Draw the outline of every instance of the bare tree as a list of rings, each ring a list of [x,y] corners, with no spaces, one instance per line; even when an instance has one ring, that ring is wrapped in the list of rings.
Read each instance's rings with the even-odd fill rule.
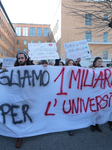
[[[91,19],[92,26],[90,25],[81,27],[87,31],[91,30],[96,31],[93,33],[97,33],[96,32],[100,34],[101,32],[105,30],[106,32],[110,32],[108,31],[111,30],[112,26],[112,1],[110,0],[96,1],[92,0],[94,1],[75,0],[71,0],[71,2],[69,3],[63,2],[63,4],[62,5],[68,10],[67,15],[73,16],[77,16],[84,19],[84,17],[86,21],[87,20],[89,19],[89,22]]]

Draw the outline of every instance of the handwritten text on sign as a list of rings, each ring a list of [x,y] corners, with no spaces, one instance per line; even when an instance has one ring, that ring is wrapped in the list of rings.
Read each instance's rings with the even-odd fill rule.
[[[76,41],[68,43],[65,43],[64,46],[66,54],[66,57],[70,59],[77,60],[77,58],[86,59],[87,58],[91,58],[91,56],[89,48],[87,41],[88,40],[82,40],[80,41]]]
[[[36,60],[51,59],[59,59],[59,56],[57,50],[56,43],[28,43],[29,55],[29,56],[31,59],[32,60]]]
[[[14,67],[14,64],[16,60],[16,58],[6,57],[3,58],[3,63],[2,68],[9,67]]]
[[[25,137],[54,132],[83,128],[87,127],[92,124],[102,124],[112,119],[112,89],[111,91],[112,83],[112,70],[106,68],[102,68],[93,70],[91,69],[66,66],[67,67],[55,66],[50,66],[44,67],[40,65],[38,66],[29,66],[10,68],[6,70],[0,72],[0,92],[1,90],[0,99],[0,129],[1,127],[0,133],[1,135],[15,137]]]

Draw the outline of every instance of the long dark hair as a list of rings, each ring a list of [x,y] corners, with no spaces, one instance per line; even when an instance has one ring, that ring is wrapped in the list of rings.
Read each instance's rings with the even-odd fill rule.
[[[102,58],[100,57],[96,57],[93,62],[93,67],[96,67],[95,64],[99,58],[100,59],[102,60]],[[101,67],[102,67],[102,66],[101,65]]]
[[[71,59],[68,59],[66,63],[66,66],[68,66],[69,62],[72,61],[73,61],[73,65],[74,63],[75,62]]]
[[[22,52],[18,52],[16,56],[17,60],[15,62],[14,66],[19,66],[18,59],[18,55],[20,54],[24,54],[25,58],[26,60],[27,58],[26,65],[31,65],[31,62],[29,57],[25,52],[21,51]]]
[[[66,65],[61,61],[58,63],[62,63],[62,66]]]

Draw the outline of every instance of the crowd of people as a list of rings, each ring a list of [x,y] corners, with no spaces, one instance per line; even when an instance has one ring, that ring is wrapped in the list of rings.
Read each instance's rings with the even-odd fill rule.
[[[48,65],[61,66],[76,66],[81,67],[80,61],[81,63],[81,58],[77,58],[77,61],[73,61],[72,59],[66,59],[65,65],[61,60],[62,59],[57,59],[56,58],[55,63],[49,62],[48,64],[47,60],[43,60],[39,61],[37,65],[43,65],[44,67]],[[15,67],[17,66],[21,66],[34,65],[33,61],[31,61],[28,55],[24,52],[18,52],[16,56],[17,59],[14,65]],[[94,68],[92,69],[103,67],[102,64],[102,58],[100,57],[96,57],[93,62],[93,64],[88,67],[90,68]],[[102,130],[99,126],[98,124],[94,125],[91,125],[90,129],[92,130],[90,131],[94,131],[96,130],[100,132],[102,132]],[[20,148],[22,144],[22,138],[17,138],[16,147],[16,148]],[[109,123],[109,126],[112,131],[112,121],[107,122]],[[68,131],[68,133],[71,137],[74,133],[73,131]],[[110,65],[111,67],[111,64]]]

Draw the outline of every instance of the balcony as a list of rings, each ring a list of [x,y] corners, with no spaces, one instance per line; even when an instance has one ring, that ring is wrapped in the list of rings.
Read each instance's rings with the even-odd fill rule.
[[[93,39],[92,42],[88,42],[88,44],[99,44],[108,45],[112,45],[112,40],[108,40],[108,42],[103,42],[103,39]]]

